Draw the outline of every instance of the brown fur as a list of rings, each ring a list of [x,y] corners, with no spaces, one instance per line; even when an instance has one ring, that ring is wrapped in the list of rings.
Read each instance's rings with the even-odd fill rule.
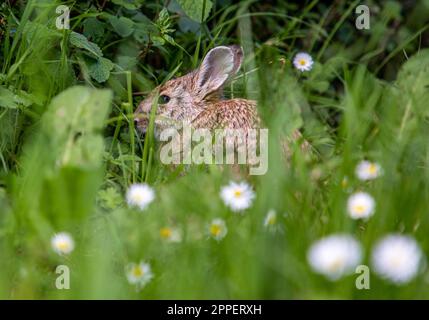
[[[259,128],[260,122],[256,107],[256,102],[254,101],[242,99],[233,99],[229,100],[219,101],[209,105],[209,107],[202,111],[197,117],[193,119],[192,124],[193,128],[204,128],[213,129],[217,128],[240,129],[244,129]]]

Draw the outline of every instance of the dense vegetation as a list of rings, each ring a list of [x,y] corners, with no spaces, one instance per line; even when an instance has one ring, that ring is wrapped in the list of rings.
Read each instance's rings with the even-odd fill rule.
[[[7,0],[0,4],[0,298],[134,298],[310,298],[429,298],[429,272],[424,255],[429,256],[429,146],[428,141],[429,61],[428,0],[365,1],[371,12],[370,30],[358,30],[355,25],[357,1],[319,1],[145,0],[98,0],[90,1]],[[133,109],[155,86],[197,67],[206,53],[216,45],[241,44],[246,55],[241,70],[224,94],[257,100],[264,126],[269,129],[269,166],[266,175],[252,176],[217,165],[165,166],[157,158],[158,144],[153,139],[143,138],[133,125]],[[337,233],[351,234],[363,246],[362,264],[371,266],[371,253],[377,240],[390,233],[406,234],[416,240],[423,254],[418,274],[406,283],[397,285],[371,271],[370,290],[357,290],[353,272],[333,280],[314,272],[306,256],[311,245],[320,238]],[[232,180],[249,182],[256,196],[250,208],[238,215],[225,205],[218,193]],[[368,219],[353,220],[347,213],[347,202],[351,194],[359,190],[369,193],[375,200],[375,213]],[[153,188],[156,198],[144,211],[127,205],[126,193],[131,184],[145,182]],[[293,157],[287,163],[283,157],[279,140],[298,128],[312,147],[311,157],[292,142]],[[141,290],[127,280],[130,264],[141,261],[150,265],[153,276]],[[361,181],[354,171],[364,158],[378,164],[383,172],[377,179]],[[74,240],[74,250],[69,254],[56,254],[50,241],[57,232],[67,232]],[[308,52],[315,61],[311,71],[301,73],[292,63],[297,52]],[[223,218],[229,231],[222,240],[211,239],[208,225],[215,218]],[[65,264],[70,270],[70,290],[56,289],[56,266]],[[57,29],[58,5],[70,7],[70,29]],[[180,230],[180,241],[170,241],[171,230]],[[268,211],[276,212],[276,219],[264,224]]]

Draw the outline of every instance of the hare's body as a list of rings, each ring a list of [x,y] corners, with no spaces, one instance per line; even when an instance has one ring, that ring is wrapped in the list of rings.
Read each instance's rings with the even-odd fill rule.
[[[259,128],[260,124],[260,119],[258,115],[255,101],[243,99],[231,99],[229,100],[222,100],[211,104],[204,110],[197,115],[192,121],[191,125],[195,128],[201,128],[214,129],[218,128],[233,129],[246,129]]]

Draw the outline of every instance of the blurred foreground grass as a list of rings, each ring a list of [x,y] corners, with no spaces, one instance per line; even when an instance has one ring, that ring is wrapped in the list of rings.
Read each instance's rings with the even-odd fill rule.
[[[314,0],[298,8],[284,4],[277,9],[247,1],[227,7],[215,3],[208,21],[198,25],[204,32],[172,32],[153,28],[177,22],[156,14],[155,25],[134,16],[136,9],[112,7],[83,9],[77,5],[72,26],[76,33],[82,32],[104,50],[102,56],[89,41],[53,27],[55,3],[29,1],[16,16],[4,5],[1,12],[9,20],[2,38],[2,60],[0,113],[0,297],[8,299],[26,298],[56,299],[129,298],[198,299],[217,298],[318,299],[429,298],[429,272],[426,268],[411,282],[402,286],[393,285],[371,273],[371,290],[357,290],[353,273],[334,282],[314,273],[307,263],[307,250],[314,241],[333,233],[353,234],[364,247],[364,264],[369,264],[369,256],[376,241],[387,233],[396,232],[412,235],[429,256],[429,155],[428,151],[429,51],[420,47],[425,25],[404,27],[390,50],[383,34],[395,20],[402,21],[399,2],[391,1],[380,7],[372,29],[360,38],[356,30],[343,29],[354,4],[328,8]],[[269,170],[264,176],[241,176],[252,185],[256,195],[253,205],[242,214],[232,213],[219,198],[220,188],[236,177],[228,169],[216,166],[166,167],[156,159],[157,144],[151,142],[145,156],[140,136],[131,130],[130,106],[132,85],[145,91],[154,87],[151,78],[165,79],[196,65],[205,52],[216,44],[242,43],[247,58],[243,70],[226,94],[257,99],[259,111],[269,132]],[[107,24],[103,15],[114,10],[116,15],[132,17],[139,23],[147,23],[148,33],[155,32],[165,43],[140,43],[139,49],[165,53],[167,64],[157,69],[147,62],[126,68],[124,60],[141,58],[141,52],[130,48],[138,41],[113,22],[104,36],[95,34],[94,17]],[[353,220],[347,215],[346,204],[349,195],[360,190],[370,193],[376,201],[375,215],[367,221]],[[279,137],[292,132],[299,127],[314,149],[315,158],[309,159],[293,144],[294,155],[288,165],[282,158]],[[126,205],[124,193],[133,182],[148,182],[155,189],[155,200],[143,213]],[[127,282],[125,268],[129,263],[142,261],[150,263],[154,277],[140,292]],[[381,164],[383,175],[374,181],[363,182],[356,178],[355,167],[364,158]],[[75,250],[69,255],[58,255],[52,250],[50,241],[55,232],[69,232],[75,240]],[[309,73],[301,74],[291,64],[292,54],[304,49],[314,56],[315,66]],[[207,226],[215,218],[225,219],[228,234],[219,242],[208,237]],[[57,265],[70,267],[70,290],[58,290],[55,286]],[[177,228],[183,233],[181,242],[171,244],[162,237],[162,228]],[[264,41],[255,38],[252,24],[266,23],[272,34]],[[263,226],[268,210],[275,210],[278,216],[274,230]],[[119,50],[107,42],[115,30]],[[421,11],[429,12],[428,3],[416,1]],[[112,59],[105,83],[106,70],[97,67],[110,63],[103,59]],[[345,19],[338,22],[327,13],[334,11]],[[161,11],[155,2],[143,9]],[[379,50],[387,52],[376,64],[371,58],[378,59]],[[349,33],[356,38],[355,44],[346,39]],[[93,26],[84,32],[81,23]],[[284,11],[296,17],[290,20]]]

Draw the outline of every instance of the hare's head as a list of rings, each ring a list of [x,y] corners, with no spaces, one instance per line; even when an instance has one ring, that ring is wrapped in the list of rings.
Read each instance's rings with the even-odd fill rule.
[[[147,128],[149,116],[152,106],[157,105],[155,123],[156,132],[157,131],[171,127],[181,126],[182,122],[190,123],[199,113],[205,109],[212,103],[220,99],[222,95],[222,87],[230,78],[236,74],[240,67],[243,56],[242,48],[234,44],[233,46],[219,46],[212,49],[208,52],[199,68],[181,77],[170,80],[154,89],[140,104],[135,112],[135,119],[137,127],[140,131],[145,132]],[[158,101],[154,101],[157,96]]]

